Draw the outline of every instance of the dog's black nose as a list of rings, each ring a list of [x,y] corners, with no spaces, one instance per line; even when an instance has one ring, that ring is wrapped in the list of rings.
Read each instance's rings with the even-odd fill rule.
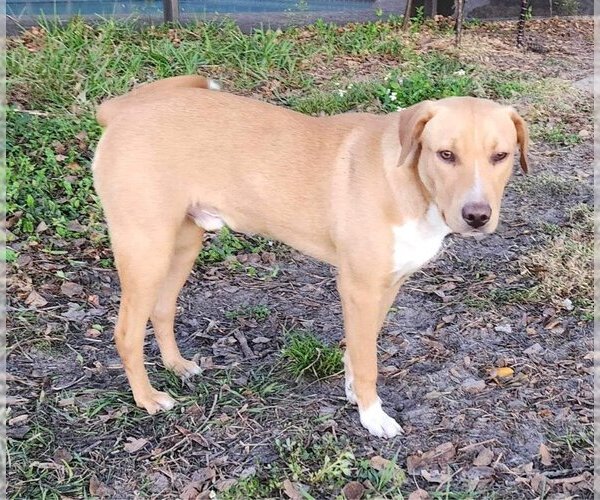
[[[462,217],[468,225],[474,228],[479,228],[485,225],[489,221],[491,214],[491,207],[485,203],[467,203],[462,210]]]

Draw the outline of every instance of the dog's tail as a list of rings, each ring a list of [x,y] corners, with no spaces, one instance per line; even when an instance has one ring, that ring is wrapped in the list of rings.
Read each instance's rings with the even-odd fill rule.
[[[122,109],[125,101],[130,102],[141,100],[145,100],[160,92],[177,88],[197,88],[213,90],[220,90],[220,86],[217,81],[196,75],[186,75],[174,77],[164,79],[142,85],[134,89],[127,94],[106,100],[97,108],[96,118],[98,122],[102,127],[106,127],[113,117]]]

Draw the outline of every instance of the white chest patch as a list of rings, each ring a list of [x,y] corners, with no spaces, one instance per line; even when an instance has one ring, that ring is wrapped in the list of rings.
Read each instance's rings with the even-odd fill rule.
[[[400,226],[393,226],[394,244],[393,256],[394,272],[401,276],[407,275],[416,271],[437,255],[441,248],[444,237],[451,232],[450,228],[446,225],[437,207],[431,204],[424,218],[412,220]]]

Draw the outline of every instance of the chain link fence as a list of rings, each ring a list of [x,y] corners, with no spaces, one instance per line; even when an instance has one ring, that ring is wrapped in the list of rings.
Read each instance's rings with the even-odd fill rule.
[[[407,0],[121,0],[6,0],[7,32],[11,34],[37,24],[43,19],[64,23],[74,16],[80,16],[91,22],[109,18],[133,19],[140,23],[157,24],[168,22],[212,21],[228,18],[233,20],[246,30],[256,26],[276,28],[310,23],[319,19],[337,23],[374,21],[392,15],[404,15]],[[466,19],[518,19],[521,12],[522,5],[520,0],[465,0],[464,15]],[[593,0],[527,0],[527,17],[593,15]],[[456,11],[455,0],[414,0],[409,16],[454,16]]]

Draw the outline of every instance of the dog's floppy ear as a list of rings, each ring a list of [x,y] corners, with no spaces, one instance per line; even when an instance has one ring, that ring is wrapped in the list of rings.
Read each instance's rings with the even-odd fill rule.
[[[517,140],[520,150],[520,165],[523,172],[528,173],[529,169],[528,158],[529,138],[529,134],[527,125],[523,118],[520,116],[514,108],[510,108],[510,115],[515,127],[517,134]]]
[[[400,117],[399,136],[401,147],[401,153],[399,161],[399,166],[404,165],[411,165],[417,160],[421,147],[421,135],[427,123],[435,115],[435,106],[434,101],[427,100],[409,107],[400,112]]]

